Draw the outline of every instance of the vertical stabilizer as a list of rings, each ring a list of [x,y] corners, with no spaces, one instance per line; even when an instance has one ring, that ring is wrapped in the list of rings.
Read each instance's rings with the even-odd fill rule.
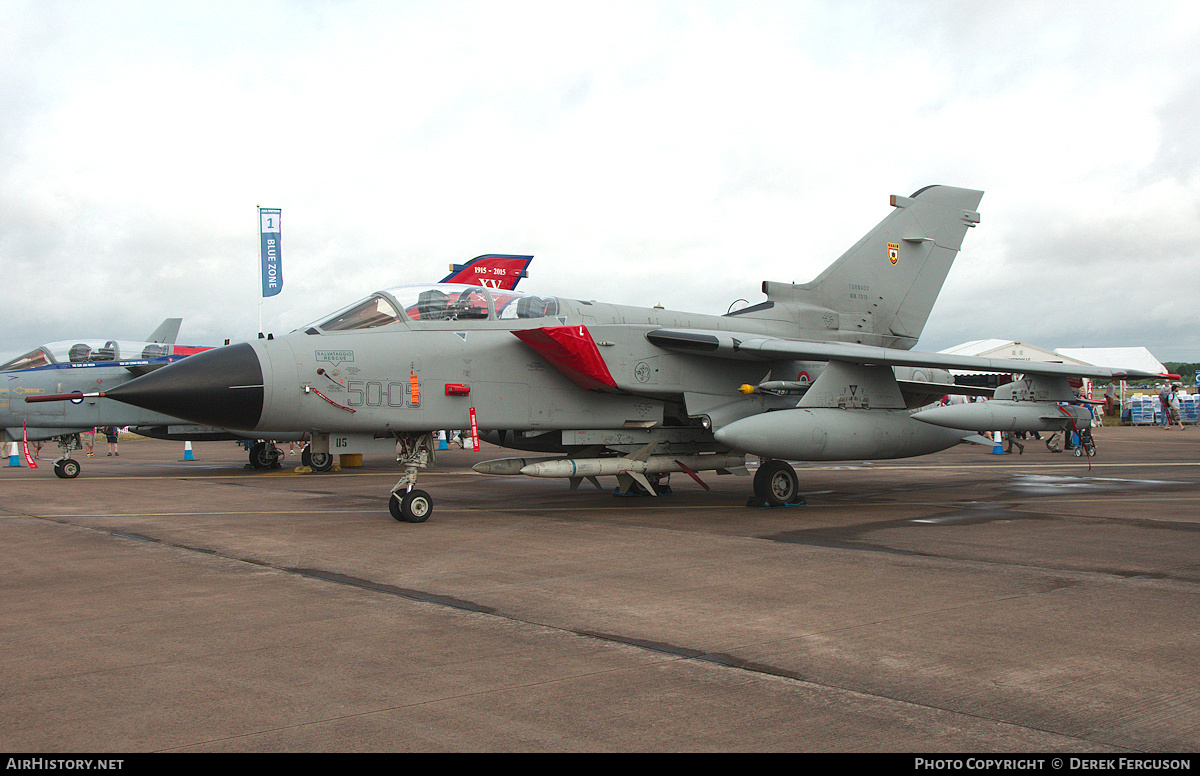
[[[180,318],[167,318],[147,337],[145,341],[160,344],[175,344],[182,319]]]
[[[984,192],[937,185],[923,188],[909,197],[893,195],[890,202],[895,209],[816,279],[802,285],[764,281],[763,290],[774,304],[822,311],[821,320],[829,338],[890,347],[911,348],[918,339],[968,229],[980,221],[976,210]]]

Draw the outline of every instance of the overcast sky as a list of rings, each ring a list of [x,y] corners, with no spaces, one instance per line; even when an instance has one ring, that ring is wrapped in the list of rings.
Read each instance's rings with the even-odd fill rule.
[[[1162,361],[1200,361],[1200,4],[1192,2],[647,2],[166,2],[0,1],[0,359],[44,342],[85,337],[141,339],[165,317],[183,317],[180,341],[202,345],[253,338],[259,327],[258,206],[283,208],[284,292],[262,303],[263,329],[281,334],[386,286],[438,280],[453,263],[487,252],[535,254],[525,289],[543,294],[722,314],[734,300],[761,301],[761,280],[809,281],[889,212],[888,197],[935,183],[982,189],[981,224],[970,232],[917,348],[930,351],[989,336],[1051,347],[1146,345]]]

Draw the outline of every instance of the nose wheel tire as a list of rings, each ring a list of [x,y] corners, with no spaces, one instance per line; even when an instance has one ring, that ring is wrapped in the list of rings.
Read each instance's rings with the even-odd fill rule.
[[[389,510],[395,520],[404,522],[417,523],[425,522],[433,512],[431,497],[425,491],[414,489],[401,495],[394,492],[389,499]]]
[[[306,448],[301,455],[301,460],[302,464],[309,467],[315,471],[322,472],[329,471],[333,465],[333,454],[329,453],[312,453]]]
[[[79,463],[71,459],[65,459],[55,462],[53,468],[54,472],[59,478],[70,479],[77,477],[80,472],[80,467]]]

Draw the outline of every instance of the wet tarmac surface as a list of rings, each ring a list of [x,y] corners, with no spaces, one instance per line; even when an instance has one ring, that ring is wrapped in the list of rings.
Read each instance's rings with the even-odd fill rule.
[[[1200,429],[1109,428],[1097,430],[1098,456],[1080,459],[1030,444],[1023,455],[995,455],[971,445],[912,460],[797,465],[808,507],[748,509],[749,479],[703,473],[711,492],[677,474],[669,497],[628,499],[563,481],[477,475],[470,464],[510,454],[498,449],[441,452],[438,469],[419,478],[435,502],[430,521],[414,525],[391,520],[385,498],[400,472],[388,458],[368,456],[363,467],[321,474],[253,470],[233,443],[195,443],[195,460],[183,461],[182,443],[122,441],[120,458],[83,458],[80,478],[60,481],[49,466],[0,470],[0,623],[0,738],[11,751],[880,751],[1175,752],[1200,746]]]

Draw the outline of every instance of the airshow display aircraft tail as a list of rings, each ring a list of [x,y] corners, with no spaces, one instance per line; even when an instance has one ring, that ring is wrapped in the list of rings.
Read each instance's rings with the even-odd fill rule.
[[[125,382],[211,347],[175,345],[182,318],[167,318],[143,341],[77,339],[45,344],[0,366],[0,423],[5,441],[58,439],[61,454],[53,469],[62,478],[75,478],[80,472],[79,462],[72,459],[75,433],[101,426],[130,427],[143,436],[182,441],[255,440],[248,449],[250,465],[257,468],[277,467],[283,455],[273,442],[304,439],[304,432],[281,430],[258,433],[239,433],[224,427],[185,424],[177,417],[107,400],[104,393]],[[460,265],[451,265],[451,272],[443,282],[459,282],[511,290],[527,275],[532,255],[485,254]],[[314,461],[307,448],[304,454],[306,466],[321,460],[331,463],[329,455]],[[42,403],[48,396],[69,399],[69,403]],[[34,399],[23,403],[20,398]]]
[[[450,264],[450,273],[439,282],[444,283],[461,283],[485,286],[497,289],[511,290],[515,288],[522,278],[528,277],[528,267],[533,259],[532,255],[486,254],[475,258],[462,265]]]
[[[247,430],[308,431],[313,449],[327,453],[331,433],[355,432],[393,438],[404,474],[390,491],[389,510],[396,519],[421,523],[433,512],[432,496],[415,487],[419,470],[435,465],[437,429],[479,427],[505,446],[559,456],[489,462],[475,468],[486,473],[563,477],[573,483],[612,473],[623,491],[656,493],[661,477],[672,471],[746,474],[745,454],[764,458],[754,478],[754,503],[785,505],[799,501],[799,481],[788,460],[824,461],[893,458],[927,454],[977,437],[977,429],[946,413],[923,407],[947,392],[959,392],[946,370],[957,368],[1026,375],[996,394],[994,422],[1012,430],[1069,429],[1080,417],[1057,407],[1076,400],[1068,378],[1151,377],[1150,373],[913,352],[915,345],[968,229],[979,223],[980,190],[930,185],[907,197],[892,196],[890,213],[817,278],[806,284],[763,282],[764,302],[724,315],[693,314],[450,284],[388,288],[282,337],[234,345],[189,358],[105,392],[112,399],[208,425]],[[353,363],[353,374],[334,381],[327,366]]]

